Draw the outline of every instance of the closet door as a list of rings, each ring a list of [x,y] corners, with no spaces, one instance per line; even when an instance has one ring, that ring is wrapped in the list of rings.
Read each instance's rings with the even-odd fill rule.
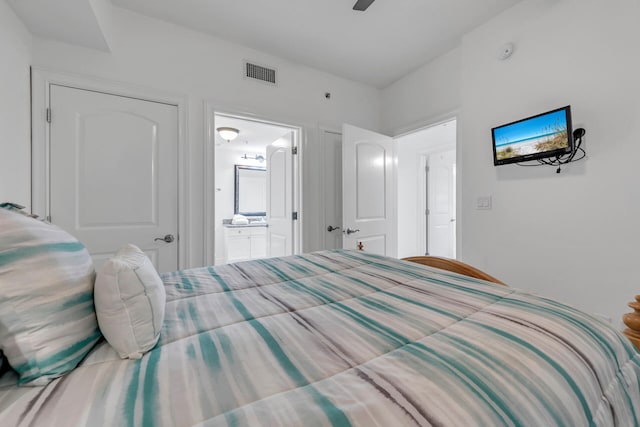
[[[324,166],[323,171],[324,195],[323,199],[324,217],[324,222],[322,226],[322,230],[324,238],[324,249],[341,249],[343,244],[342,229],[342,135],[335,132],[323,131],[323,144]]]
[[[129,243],[139,246],[150,258],[159,271],[172,271],[178,269],[178,117],[177,106],[52,84],[50,98],[52,117],[50,128],[50,213],[52,222],[65,229],[85,244],[98,266],[123,245]]]

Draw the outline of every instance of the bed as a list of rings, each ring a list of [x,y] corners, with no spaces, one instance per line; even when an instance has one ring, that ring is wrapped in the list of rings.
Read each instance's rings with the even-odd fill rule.
[[[74,370],[42,387],[18,387],[16,373],[9,371],[0,378],[0,426],[400,426],[405,425],[460,426],[638,426],[640,417],[640,358],[629,341],[607,324],[567,305],[491,282],[411,262],[355,251],[338,250],[179,271],[162,275],[166,297],[165,316],[158,344],[139,360],[124,360],[102,339]]]

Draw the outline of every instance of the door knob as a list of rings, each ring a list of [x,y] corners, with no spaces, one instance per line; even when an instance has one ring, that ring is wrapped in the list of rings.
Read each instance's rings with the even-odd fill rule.
[[[357,229],[354,229],[348,228],[347,227],[346,232],[348,235],[359,232],[361,230]]]
[[[163,241],[167,243],[172,243],[175,239],[173,235],[172,234],[168,234],[163,237],[159,238],[155,238],[154,241]]]
[[[332,231],[340,229],[340,227],[338,226],[335,227],[330,225],[327,227],[327,231],[329,232],[333,232]]]

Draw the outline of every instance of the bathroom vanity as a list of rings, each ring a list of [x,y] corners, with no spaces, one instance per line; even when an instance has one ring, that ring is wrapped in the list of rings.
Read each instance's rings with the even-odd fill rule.
[[[225,224],[224,226],[226,249],[227,247],[227,255],[226,262],[229,263],[246,260],[267,257],[266,245],[267,223],[257,223],[259,224],[239,225]]]

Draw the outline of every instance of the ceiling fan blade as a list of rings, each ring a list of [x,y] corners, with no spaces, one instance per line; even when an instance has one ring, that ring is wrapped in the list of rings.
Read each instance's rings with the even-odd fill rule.
[[[361,11],[365,11],[375,0],[357,0],[353,8],[353,10]]]

